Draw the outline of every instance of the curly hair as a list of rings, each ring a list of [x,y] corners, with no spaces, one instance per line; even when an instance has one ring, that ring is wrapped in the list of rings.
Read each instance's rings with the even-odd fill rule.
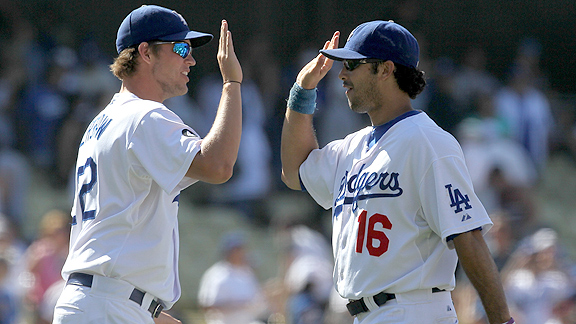
[[[421,93],[424,89],[426,85],[425,73],[422,71],[415,68],[405,66],[400,64],[394,63],[395,66],[394,75],[400,89],[408,94],[411,99],[415,99],[417,95]],[[373,63],[372,67],[373,73],[377,73],[378,66],[381,62]]]

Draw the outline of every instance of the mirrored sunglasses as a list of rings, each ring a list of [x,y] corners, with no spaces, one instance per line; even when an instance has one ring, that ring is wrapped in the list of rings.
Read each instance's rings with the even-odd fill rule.
[[[151,42],[151,44],[173,44],[173,52],[177,54],[183,58],[184,59],[190,54],[192,49],[190,45],[191,44],[189,44],[185,42],[178,42],[158,41],[153,41],[155,42]]]

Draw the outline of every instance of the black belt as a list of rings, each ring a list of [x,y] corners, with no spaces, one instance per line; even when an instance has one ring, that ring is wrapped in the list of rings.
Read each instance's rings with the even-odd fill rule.
[[[81,273],[71,273],[67,281],[67,284],[83,286],[88,287],[92,287],[93,279],[93,275]],[[164,307],[163,307],[161,303],[156,300],[153,300],[147,310],[153,315],[151,316],[157,318],[160,314]],[[142,306],[143,299],[146,293],[136,288],[135,287],[129,298],[140,306]]]
[[[346,306],[349,312],[353,316],[364,312],[368,312],[369,310],[363,299],[354,300],[349,302]],[[390,293],[381,292],[371,297],[374,301],[379,307],[385,304],[389,300],[397,299],[395,295]],[[446,290],[435,287],[431,289],[433,293],[441,292]]]

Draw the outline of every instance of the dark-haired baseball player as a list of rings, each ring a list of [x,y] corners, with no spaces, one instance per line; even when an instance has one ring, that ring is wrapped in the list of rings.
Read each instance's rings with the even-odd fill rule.
[[[296,190],[305,190],[325,209],[331,208],[333,228],[332,241],[335,261],[334,282],[340,295],[349,300],[347,307],[355,323],[370,324],[394,323],[453,324],[458,322],[450,294],[455,285],[454,273],[458,259],[480,295],[491,324],[513,323],[496,268],[483,237],[492,224],[484,208],[474,192],[460,146],[454,138],[435,124],[424,112],[412,109],[410,99],[416,97],[425,87],[424,73],[418,69],[419,49],[417,41],[407,29],[391,21],[371,21],[360,25],[353,30],[343,48],[338,48],[339,33],[326,43],[321,53],[301,70],[290,93],[282,135],[282,177],[287,186]],[[332,66],[333,60],[344,62],[339,77],[343,82],[350,108],[355,112],[368,114],[373,125],[319,148],[314,133],[312,121],[315,108],[316,86]]]

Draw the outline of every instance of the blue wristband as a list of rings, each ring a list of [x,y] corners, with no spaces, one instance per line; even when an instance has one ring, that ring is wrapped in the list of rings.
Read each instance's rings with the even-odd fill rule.
[[[312,89],[308,90],[303,88],[295,82],[293,86],[290,91],[287,105],[290,109],[299,113],[306,114],[314,114],[316,107],[316,99],[317,95],[316,93],[316,89]]]

